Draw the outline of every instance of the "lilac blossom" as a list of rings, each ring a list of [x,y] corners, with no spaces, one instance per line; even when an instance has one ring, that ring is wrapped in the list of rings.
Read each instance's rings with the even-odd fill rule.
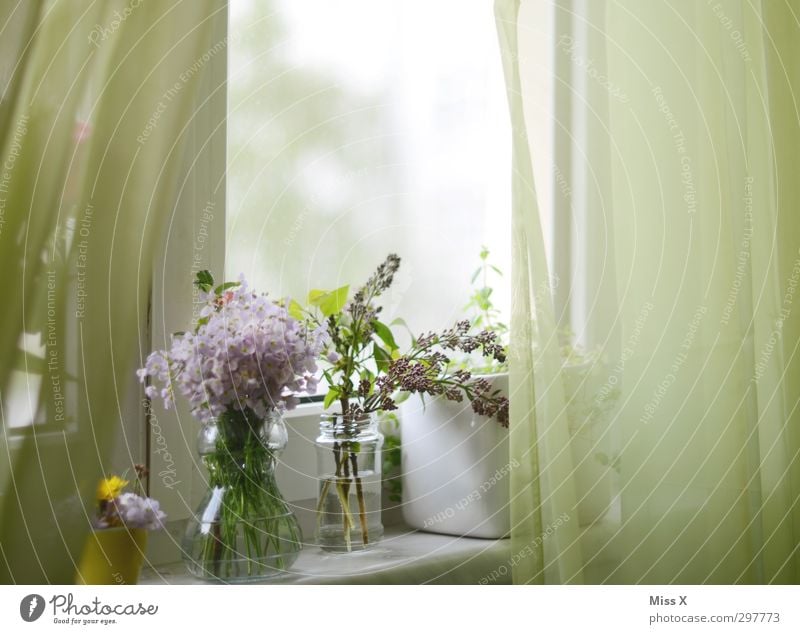
[[[291,409],[298,403],[293,393],[317,391],[316,360],[329,340],[325,327],[310,330],[289,314],[285,306],[249,289],[243,277],[237,285],[220,294],[210,291],[201,293],[201,299],[205,304],[199,315],[198,326],[195,331],[173,335],[170,351],[157,351],[150,354],[144,367],[137,372],[142,383],[149,377],[155,382],[144,390],[149,398],[162,398],[166,408],[174,407],[174,394],[176,390],[188,400],[193,415],[202,422],[214,419],[230,409],[243,411],[248,408],[262,418],[271,409]]]
[[[106,528],[124,526],[130,529],[139,528],[150,530],[162,529],[167,516],[160,508],[159,502],[152,498],[140,496],[131,492],[124,492],[109,503],[105,512],[96,523],[96,528]]]

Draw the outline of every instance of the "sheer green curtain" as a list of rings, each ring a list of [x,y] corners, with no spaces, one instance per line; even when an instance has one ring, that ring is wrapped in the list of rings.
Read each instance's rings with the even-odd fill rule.
[[[796,173],[800,148],[800,1],[606,0],[581,13],[581,2],[558,2],[556,11],[586,37],[556,35],[554,56],[566,56],[572,76],[552,81],[573,93],[571,113],[556,112],[552,127],[571,128],[572,164],[555,166],[558,174],[574,175],[579,167],[592,176],[580,183],[588,195],[572,199],[572,234],[565,242],[584,245],[566,273],[571,295],[582,299],[567,310],[553,302],[542,221],[553,210],[538,207],[533,174],[538,149],[530,144],[534,96],[526,88],[526,76],[539,71],[525,43],[537,26],[526,22],[525,2],[498,0],[496,10],[514,128],[514,281],[511,453],[522,465],[512,476],[512,543],[514,580],[521,583],[797,583],[800,579],[800,360],[797,347],[800,340],[800,185]],[[564,326],[572,326],[572,349],[566,347]],[[574,128],[576,111],[583,112],[583,129]]]
[[[3,3],[0,12],[0,255],[5,300],[0,317],[0,412],[0,580],[7,583],[72,582],[77,556],[90,526],[89,519],[97,479],[107,471],[128,469],[130,464],[111,464],[109,453],[114,445],[136,443],[137,439],[123,437],[123,430],[136,428],[139,410],[127,406],[133,373],[147,344],[145,333],[152,261],[165,221],[178,205],[192,160],[186,154],[188,124],[204,99],[198,90],[204,64],[228,41],[218,32],[227,8],[222,0],[106,1],[31,0]],[[129,447],[129,457],[142,457]]]

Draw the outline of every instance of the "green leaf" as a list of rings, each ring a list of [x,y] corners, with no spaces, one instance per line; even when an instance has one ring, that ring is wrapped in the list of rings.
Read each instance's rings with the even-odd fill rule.
[[[486,246],[482,246],[481,248],[480,255],[480,259],[484,261],[488,258],[489,252],[488,248]]]
[[[349,285],[345,285],[328,294],[320,304],[320,308],[326,317],[341,311],[347,302],[349,291]]]
[[[227,282],[220,285],[215,288],[215,294],[220,295],[227,290],[234,287],[240,286],[240,282]]]
[[[483,287],[476,295],[475,300],[479,308],[484,311],[489,310],[492,306],[490,299],[493,289],[489,287]]]
[[[480,274],[482,270],[481,266],[472,274],[471,279],[471,283],[474,283]]]
[[[374,344],[374,356],[379,372],[385,372],[392,360],[390,354],[385,350],[376,344]]]
[[[213,288],[214,281],[211,273],[207,270],[204,270],[197,272],[196,277],[194,284],[200,289],[207,292]]]
[[[383,451],[384,449],[385,454],[389,454],[393,450],[399,448],[401,442],[399,437],[388,433],[385,437],[384,446]]]
[[[491,265],[491,267],[498,275],[503,276],[503,273],[497,266]]]
[[[331,387],[327,393],[323,402],[323,408],[328,409],[333,402],[339,398],[340,394],[339,388],[334,386],[335,387]]]
[[[394,351],[398,349],[397,344],[389,327],[378,320],[373,320],[372,325],[375,330],[375,334],[388,346],[390,351]]]
[[[287,309],[290,316],[299,321],[304,319],[305,315],[302,306],[295,300],[291,300]]]
[[[411,339],[412,346],[416,346],[417,340],[413,333],[407,324],[404,319],[398,317],[393,320],[390,324],[390,326],[400,325],[407,331]]]
[[[397,414],[393,412],[389,411],[387,412],[383,412],[382,421],[387,428],[395,430],[399,428],[399,420]]]
[[[324,297],[325,295],[329,294],[329,291],[322,290],[318,289],[312,289],[308,295],[308,303],[315,306],[319,305],[320,298]]]
[[[318,307],[324,316],[327,317],[341,311],[347,301],[349,290],[349,284],[332,291],[325,291],[317,289],[311,290],[308,297],[309,304]]]

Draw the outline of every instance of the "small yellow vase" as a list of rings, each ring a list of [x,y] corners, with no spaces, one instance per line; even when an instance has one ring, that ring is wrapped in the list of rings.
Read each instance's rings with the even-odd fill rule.
[[[74,582],[79,585],[96,585],[137,584],[147,544],[147,530],[139,528],[129,529],[120,526],[120,528],[98,529],[91,532],[87,537]]]

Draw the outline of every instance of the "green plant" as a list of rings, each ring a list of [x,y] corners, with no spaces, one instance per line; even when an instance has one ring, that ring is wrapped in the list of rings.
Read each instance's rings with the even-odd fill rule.
[[[507,423],[507,399],[489,390],[486,381],[475,381],[468,370],[452,368],[450,356],[465,354],[478,355],[491,362],[504,363],[506,353],[496,331],[485,328],[475,333],[466,319],[439,333],[432,332],[412,338],[410,348],[405,353],[399,350],[392,328],[406,325],[400,318],[387,325],[378,319],[383,308],[375,302],[391,285],[400,264],[400,258],[391,253],[361,288],[349,299],[349,285],[332,291],[312,290],[309,296],[310,309],[304,309],[294,303],[289,308],[289,314],[304,315],[308,322],[307,328],[315,331],[322,326],[327,327],[328,341],[321,355],[328,365],[322,372],[329,388],[324,400],[325,410],[337,404],[344,418],[394,410],[406,393],[420,393],[460,401],[466,397],[476,412],[496,417],[502,423]]]
[[[480,262],[478,267],[471,276],[472,292],[469,300],[464,309],[470,320],[472,328],[488,330],[497,333],[498,337],[503,343],[507,343],[509,328],[501,319],[501,311],[493,304],[492,297],[494,290],[490,283],[492,277],[503,277],[502,270],[489,261],[490,252],[486,246],[482,246],[479,255]]]
[[[493,302],[494,286],[503,275],[502,270],[490,262],[490,250],[483,245],[479,254],[479,265],[471,276],[472,291],[468,302],[463,308],[470,321],[471,329],[495,332],[498,340],[507,348],[509,336],[509,328],[502,318],[502,313]],[[561,355],[565,365],[578,365],[594,362],[599,358],[599,349],[587,349],[575,343],[575,333],[568,325],[557,329],[557,334]],[[480,359],[468,359],[463,364],[476,373],[494,372],[507,370],[507,362],[500,364],[493,362],[482,368]]]
[[[471,277],[472,290],[468,301],[464,308],[465,313],[470,323],[471,330],[482,330],[494,333],[507,352],[509,332],[509,328],[502,317],[502,313],[493,302],[494,288],[492,284],[504,276],[501,269],[489,261],[490,251],[486,246],[482,246],[479,255],[479,264]],[[459,366],[468,369],[477,374],[488,374],[507,371],[507,363],[504,359],[501,363],[491,358],[487,364],[486,358],[478,358],[471,355],[460,360]]]
[[[402,502],[401,457],[401,438],[399,434],[399,418],[394,412],[385,412],[381,418],[381,430],[384,436],[384,440],[382,460],[382,467],[383,485],[387,492],[389,501],[397,503]]]
[[[494,289],[492,283],[503,276],[502,270],[489,261],[490,250],[483,245],[479,254],[479,264],[471,277],[472,290],[469,299],[463,310],[468,320],[470,331],[492,332],[503,348],[503,358],[507,351],[509,328],[502,318],[502,313],[493,302]],[[384,423],[383,480],[390,501],[400,503],[402,498],[401,461],[402,440],[399,431],[399,424],[395,415],[388,413],[383,416]],[[492,357],[487,360],[486,355],[464,354],[452,366],[463,371],[469,370],[474,374],[488,374],[505,371],[508,367],[505,358],[501,361]]]
[[[145,366],[137,372],[148,398],[162,398],[166,408],[174,408],[176,392],[187,399],[192,415],[201,422],[214,425],[215,448],[200,453],[209,472],[210,492],[187,532],[190,568],[196,575],[228,578],[258,576],[287,568],[300,548],[301,538],[294,518],[282,498],[274,479],[275,451],[283,447],[265,440],[265,426],[282,425],[279,414],[297,404],[296,394],[315,386],[316,359],[328,339],[324,327],[308,332],[304,322],[291,316],[284,300],[275,300],[250,288],[243,276],[237,281],[216,285],[210,271],[199,271],[194,280],[204,304],[193,330],[173,334],[170,350],[157,350],[148,355]],[[246,551],[247,570],[239,570]]]
[[[476,413],[496,418],[503,425],[508,425],[508,400],[484,379],[474,380],[469,370],[452,366],[450,355],[478,355],[498,363],[505,362],[505,347],[499,343],[497,333],[486,329],[473,334],[466,319],[439,333],[429,333],[412,338],[411,347],[402,354],[392,331],[392,326],[406,326],[401,319],[385,325],[379,318],[382,308],[376,301],[391,285],[400,264],[399,256],[390,254],[361,288],[350,298],[348,285],[331,291],[313,290],[308,297],[309,309],[304,309],[293,302],[288,308],[290,314],[305,317],[311,331],[325,325],[329,339],[322,356],[328,365],[322,373],[329,388],[324,400],[325,410],[337,404],[345,427],[367,414],[395,411],[399,401],[410,393],[444,397],[453,401],[468,400]],[[350,487],[355,484],[363,544],[367,544],[369,537],[363,511],[364,503],[358,456],[359,444],[344,435],[333,444],[334,475],[323,483],[318,514],[328,493],[333,487],[342,510],[345,539],[349,547],[349,532],[355,526],[349,503]]]

